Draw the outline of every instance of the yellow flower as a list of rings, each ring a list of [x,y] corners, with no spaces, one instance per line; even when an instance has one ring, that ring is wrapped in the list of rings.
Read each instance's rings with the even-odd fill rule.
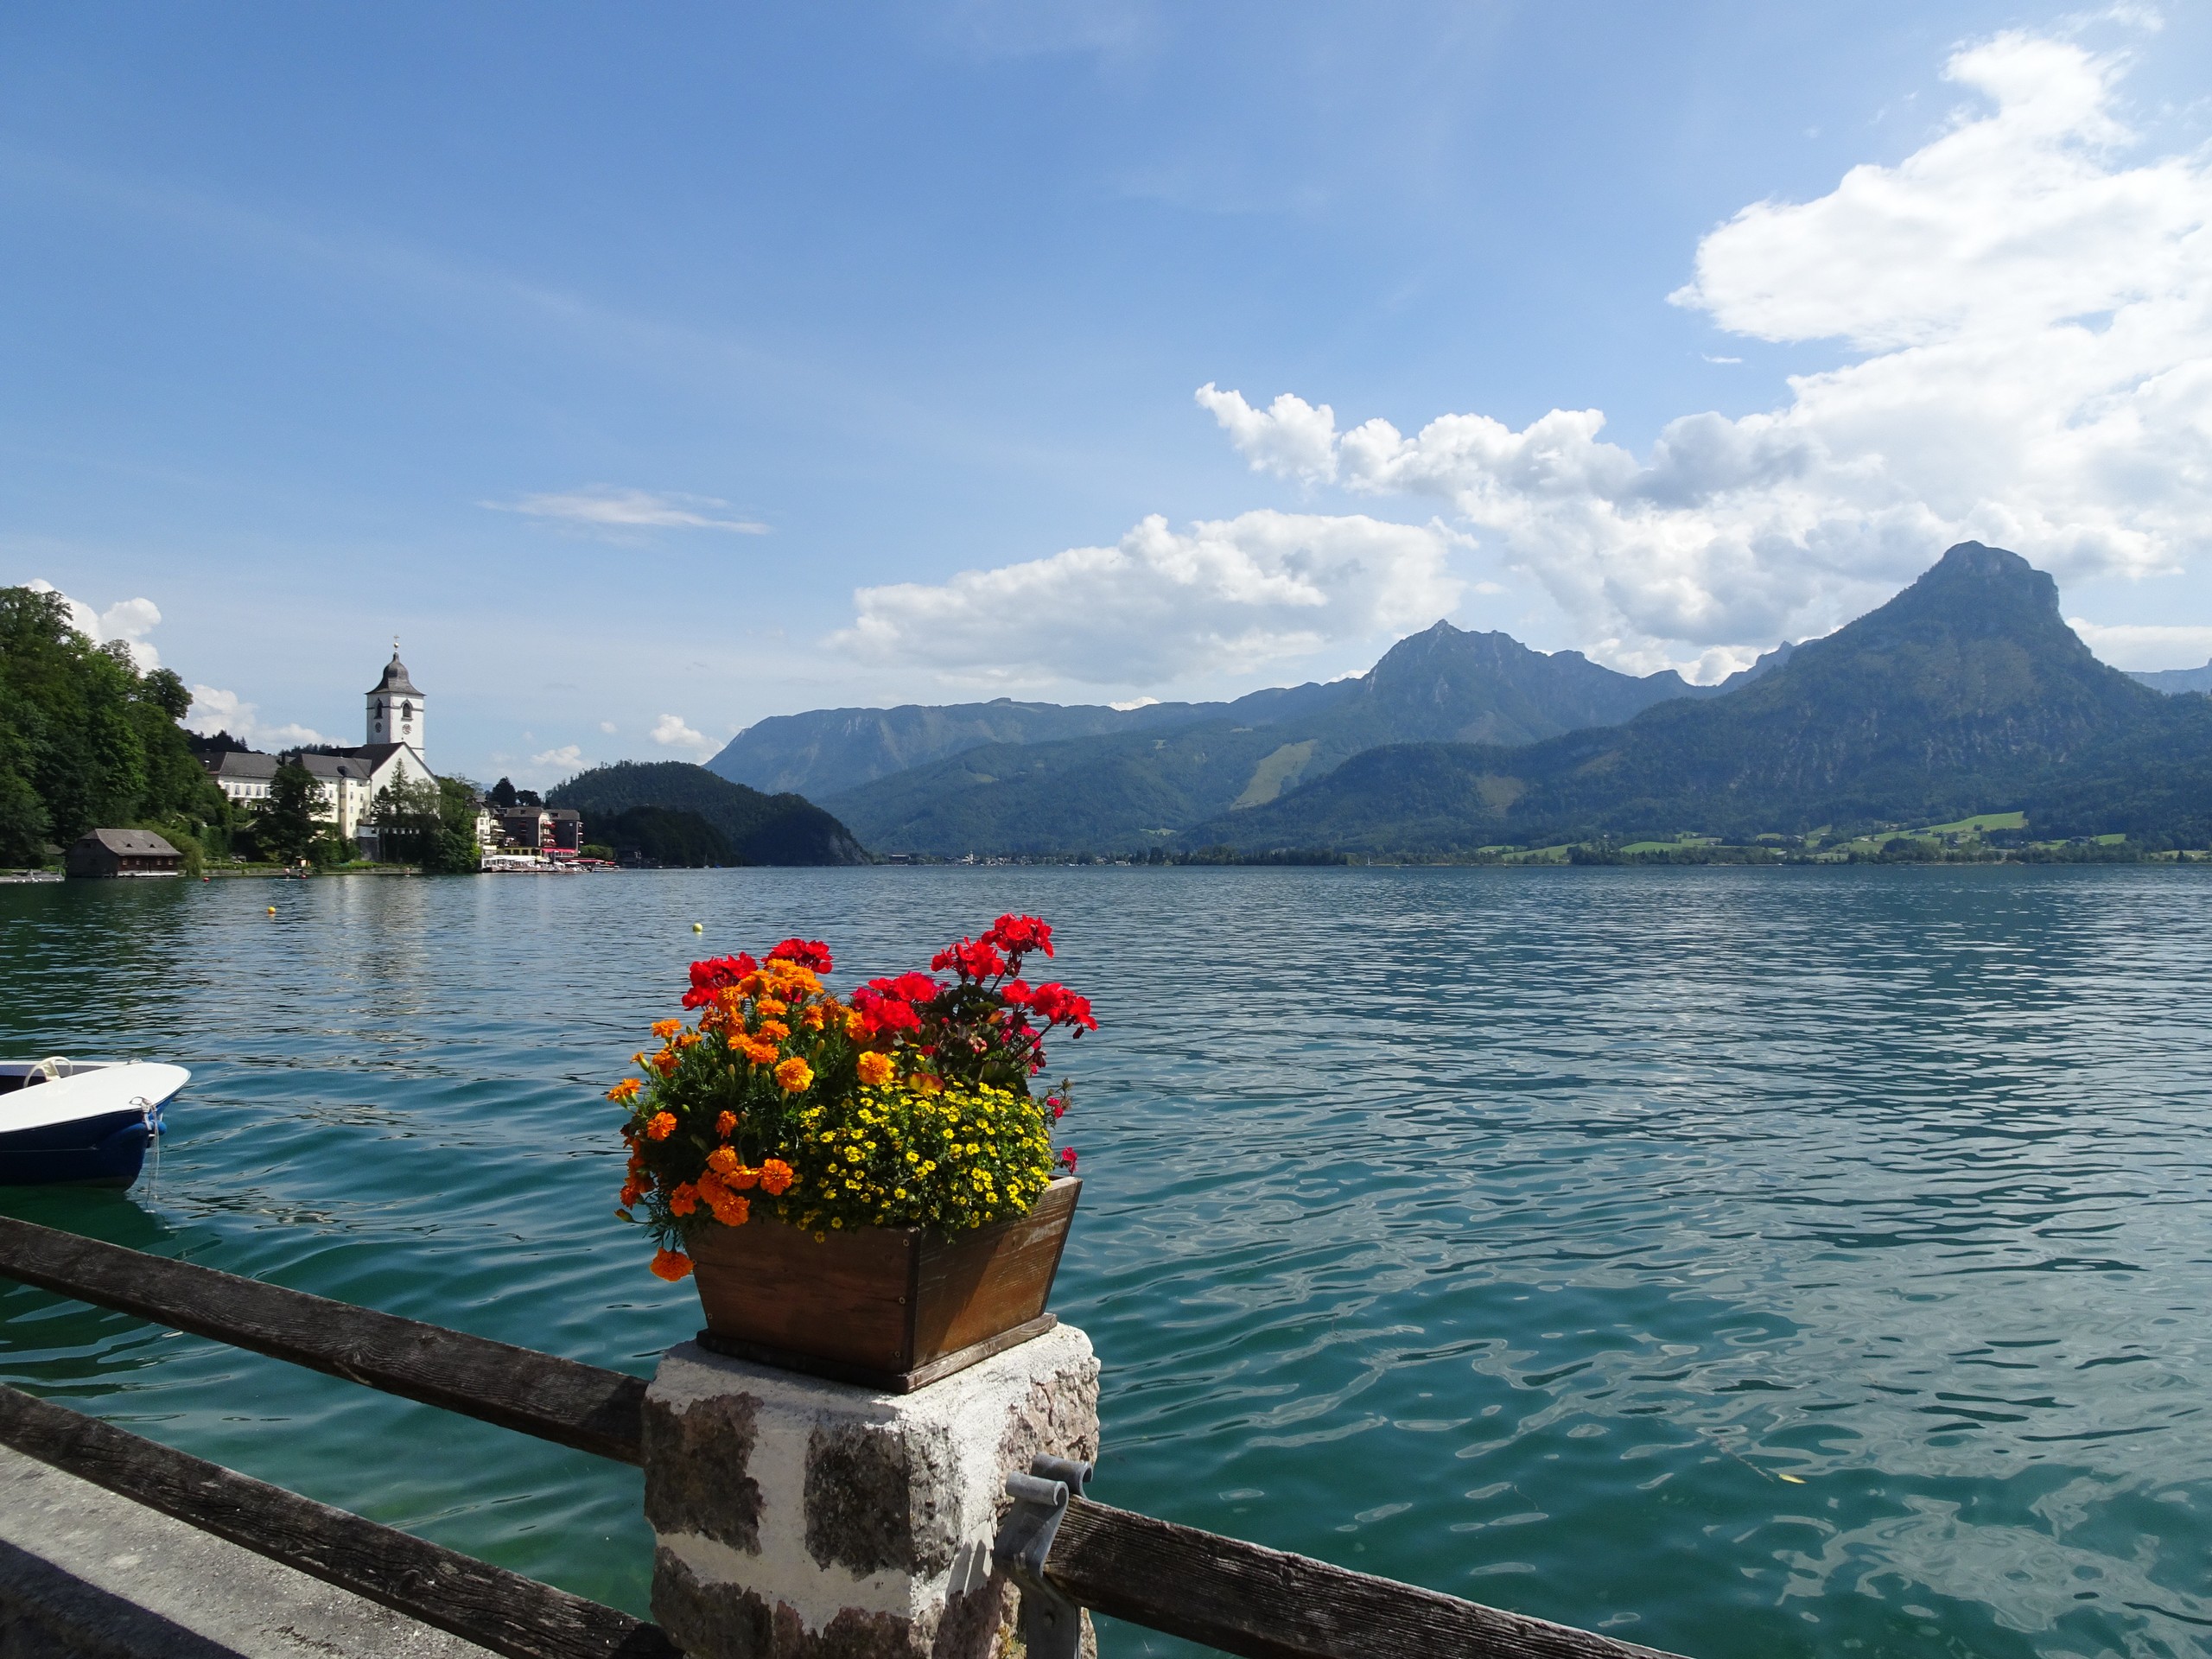
[[[811,1084],[814,1076],[812,1069],[803,1058],[795,1056],[785,1060],[775,1067],[774,1075],[778,1085],[787,1093],[795,1094],[802,1092]]]

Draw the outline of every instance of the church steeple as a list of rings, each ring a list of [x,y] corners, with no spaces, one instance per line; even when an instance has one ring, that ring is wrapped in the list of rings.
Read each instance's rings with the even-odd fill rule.
[[[370,746],[399,743],[410,744],[419,754],[426,753],[425,696],[415,684],[399,655],[398,640],[395,635],[393,654],[378,685],[366,692],[365,741]]]

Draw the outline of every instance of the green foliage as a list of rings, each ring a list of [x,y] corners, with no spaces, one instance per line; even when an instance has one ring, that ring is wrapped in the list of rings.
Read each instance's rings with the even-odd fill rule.
[[[604,839],[613,856],[669,868],[700,868],[734,865],[741,862],[721,834],[696,811],[641,805],[615,815],[592,819],[592,832]]]
[[[268,795],[257,804],[252,820],[253,839],[262,858],[286,864],[313,856],[323,828],[318,817],[322,798],[322,785],[296,760],[279,765],[270,783]]]
[[[191,700],[180,677],[166,669],[141,674],[120,642],[98,647],[72,627],[60,595],[0,587],[0,865],[39,862],[46,842],[67,845],[90,829],[152,823],[195,840],[208,830],[227,830],[231,807],[194,756],[187,734],[175,725]]]
[[[402,779],[379,791],[368,820],[378,831],[380,855],[389,861],[411,863],[431,874],[468,874],[480,868],[480,848],[476,839],[476,791],[467,779],[442,778],[434,781]]]
[[[547,793],[547,805],[577,810],[585,817],[587,835],[600,842],[612,839],[601,828],[607,821],[643,806],[696,814],[719,835],[734,856],[729,861],[766,865],[834,865],[867,862],[867,854],[837,818],[795,794],[768,796],[684,762],[624,762],[585,772]]]

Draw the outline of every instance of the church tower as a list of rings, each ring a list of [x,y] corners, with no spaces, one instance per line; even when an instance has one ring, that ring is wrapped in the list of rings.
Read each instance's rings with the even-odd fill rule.
[[[371,747],[404,743],[412,746],[417,754],[426,757],[425,696],[414,683],[398,653],[397,641],[395,638],[393,656],[378,684],[366,693],[366,745]]]

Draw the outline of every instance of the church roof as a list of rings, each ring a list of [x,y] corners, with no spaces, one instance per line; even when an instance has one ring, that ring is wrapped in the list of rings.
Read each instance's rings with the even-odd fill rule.
[[[402,662],[396,648],[393,657],[385,670],[378,685],[370,689],[369,695],[389,692],[421,696],[424,695],[413,684],[408,670]]]

